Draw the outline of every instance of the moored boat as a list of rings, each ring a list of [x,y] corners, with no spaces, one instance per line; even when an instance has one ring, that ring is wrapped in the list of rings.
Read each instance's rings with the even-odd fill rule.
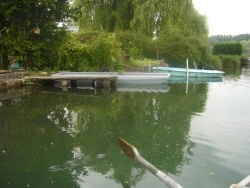
[[[178,68],[170,67],[166,67],[156,66],[158,67],[153,67],[152,70],[153,73],[170,73],[171,75],[171,77],[196,77],[196,78],[200,77],[213,78],[218,77],[222,77],[224,73],[223,71],[213,70],[196,69]]]
[[[241,64],[244,65],[249,65],[250,63],[250,57],[246,57],[248,58],[241,58],[240,61],[241,59]]]

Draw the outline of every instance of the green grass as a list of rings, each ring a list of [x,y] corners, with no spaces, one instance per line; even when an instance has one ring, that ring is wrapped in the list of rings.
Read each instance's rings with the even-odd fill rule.
[[[133,66],[145,66],[156,65],[160,65],[162,62],[154,60],[147,59],[143,59],[141,60],[132,60],[130,64],[128,65]]]

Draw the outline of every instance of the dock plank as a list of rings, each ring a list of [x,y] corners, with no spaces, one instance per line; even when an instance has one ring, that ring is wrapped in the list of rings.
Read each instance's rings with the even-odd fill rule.
[[[33,80],[106,80],[104,79],[111,80],[117,80],[117,77],[119,76],[107,75],[83,75],[81,76],[58,76],[54,77],[48,76],[28,76],[24,77],[24,79]]]

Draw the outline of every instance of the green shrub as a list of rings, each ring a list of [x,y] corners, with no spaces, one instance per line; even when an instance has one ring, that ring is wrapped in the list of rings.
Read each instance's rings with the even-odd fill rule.
[[[213,55],[241,55],[243,51],[243,47],[241,43],[237,42],[232,42],[228,43],[218,43],[214,45],[213,50]]]
[[[219,56],[222,62],[223,67],[233,67],[235,68],[240,67],[240,57],[237,55],[222,55],[220,56]]]
[[[111,35],[113,34],[107,36],[103,35],[97,38],[97,40],[93,42],[90,47],[90,58],[91,56],[90,62],[91,66],[95,68],[96,69],[106,69],[115,70],[119,67],[121,66],[121,53],[120,44],[116,39],[115,35]]]
[[[79,71],[86,71],[88,70],[88,66],[86,65],[85,67],[85,64],[88,64],[88,61],[90,58],[88,46],[85,45],[80,43],[72,38],[70,38],[66,44],[66,41],[59,51],[59,57],[57,67],[60,70]]]
[[[146,55],[147,51],[147,49],[150,44],[151,39],[142,34],[132,32],[128,31],[116,31],[115,34],[118,41],[119,41],[121,45],[121,50],[125,53],[123,54],[128,55],[133,59],[139,59]]]
[[[121,60],[121,54],[120,43],[118,42],[113,34],[108,34],[98,33],[100,34],[94,33],[94,38],[90,32],[90,34],[85,33],[81,35],[78,34],[70,36],[64,43],[61,47],[59,51],[59,55],[58,62],[56,67],[60,70],[79,71],[99,71],[104,69],[114,70],[118,70],[122,67]]]
[[[213,56],[210,56],[206,62],[205,67],[205,69],[219,70],[223,70],[221,69],[223,68],[221,59],[217,56],[211,55]]]

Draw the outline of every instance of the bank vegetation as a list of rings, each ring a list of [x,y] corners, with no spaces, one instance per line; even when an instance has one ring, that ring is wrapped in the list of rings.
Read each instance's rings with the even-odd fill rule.
[[[20,61],[22,67],[33,70],[58,70],[81,71],[118,70],[122,70],[124,66],[147,62],[155,62],[155,60],[163,60],[171,66],[185,66],[185,60],[195,61],[199,68],[205,68],[222,69],[223,65],[221,58],[213,55],[208,36],[208,29],[206,17],[200,14],[194,7],[192,1],[182,0],[164,0],[160,1],[152,0],[145,1],[137,0],[113,0],[103,1],[75,0],[70,3],[68,0],[25,0],[21,1],[17,0],[1,0],[0,5],[0,68],[5,69],[9,68],[9,57],[13,56]],[[80,30],[76,33],[67,30],[68,25],[78,25]]]

